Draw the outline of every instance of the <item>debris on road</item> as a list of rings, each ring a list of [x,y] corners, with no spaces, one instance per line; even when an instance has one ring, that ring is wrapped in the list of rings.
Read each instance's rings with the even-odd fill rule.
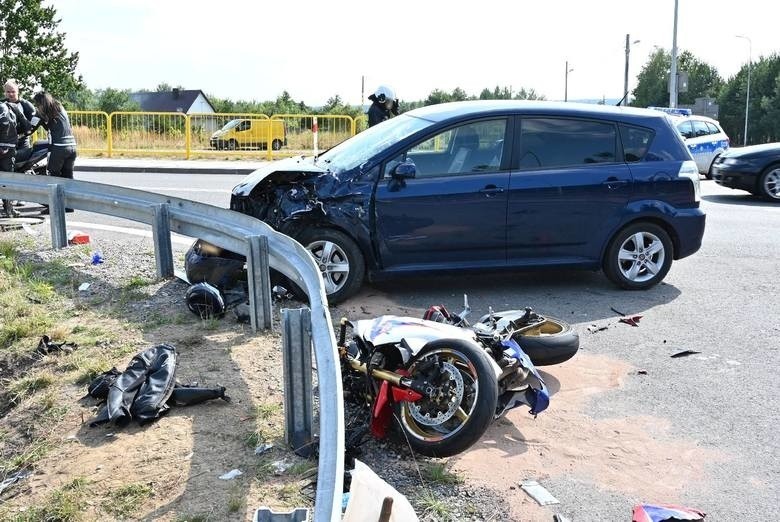
[[[87,282],[83,283],[78,287],[78,291],[83,292],[89,289],[91,285],[90,283],[85,283]]]
[[[684,521],[703,522],[706,514],[696,509],[671,505],[657,505],[644,504],[633,507],[632,522],[653,522],[676,521]]]
[[[552,505],[560,503],[555,497],[536,481],[532,480],[525,480],[520,483],[521,488],[541,506]]]
[[[224,480],[231,480],[243,474],[239,469],[234,469],[220,476],[219,479]]]
[[[271,443],[265,443],[255,448],[255,455],[262,455],[269,451],[269,450],[273,448],[273,444]]]
[[[685,350],[678,352],[669,356],[672,358],[677,358],[684,357],[696,354],[700,354],[702,352],[691,350]]]
[[[350,494],[342,522],[361,522],[369,520],[380,520],[384,500],[389,497],[393,499],[392,512],[388,518],[389,522],[413,522],[419,520],[407,498],[386,482],[365,464],[355,458],[355,467],[351,472]]]
[[[77,344],[69,342],[56,343],[52,341],[48,335],[43,335],[40,340],[36,350],[37,353],[44,355],[60,351],[67,353],[71,353],[78,347]]]
[[[613,307],[610,307],[611,311],[615,312],[616,313],[621,316],[626,317],[624,316],[628,315],[618,310]]]
[[[8,489],[18,482],[27,478],[32,475],[32,472],[28,470],[24,470],[8,475],[6,479],[0,482],[0,495],[7,489]]]
[[[634,315],[636,316],[627,317],[623,317],[619,319],[619,322],[630,325],[631,326],[637,327],[640,325],[638,324],[642,317],[641,315]]]
[[[608,329],[610,325],[606,324],[608,325],[599,326],[595,324],[591,324],[587,329],[588,331],[592,333],[596,333],[600,331],[604,331]]]
[[[68,231],[67,236],[67,241],[69,245],[73,245],[90,244],[90,238],[88,234],[82,232],[77,230]]]
[[[95,265],[101,264],[105,261],[101,252],[95,251],[97,252],[93,252],[90,263],[93,265]]]

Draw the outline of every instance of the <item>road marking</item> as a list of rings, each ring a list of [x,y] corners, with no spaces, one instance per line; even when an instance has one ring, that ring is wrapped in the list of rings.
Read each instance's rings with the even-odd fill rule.
[[[151,230],[147,230],[130,227],[125,227],[92,223],[73,221],[68,221],[68,226],[99,230],[109,231],[139,236],[152,238],[153,234]],[[190,245],[195,239],[190,237],[174,233],[171,233],[171,242],[183,245]]]
[[[233,192],[231,190],[211,189],[189,188],[167,187],[147,187],[127,186],[127,188],[132,188],[151,192],[158,191],[190,192],[196,192],[219,193],[225,193],[229,194]]]

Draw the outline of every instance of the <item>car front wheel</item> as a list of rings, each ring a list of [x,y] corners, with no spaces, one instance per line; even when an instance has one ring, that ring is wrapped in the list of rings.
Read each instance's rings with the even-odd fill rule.
[[[780,202],[780,165],[773,165],[766,169],[760,178],[759,187],[759,194],[765,199],[775,202]]]
[[[615,235],[608,246],[603,265],[606,276],[619,287],[630,290],[640,290],[649,288],[659,283],[665,277],[669,270],[672,262],[673,252],[672,242],[667,232],[659,226],[651,223],[641,222],[628,226]]]
[[[343,301],[358,291],[362,284],[365,273],[365,263],[363,255],[356,243],[344,233],[336,230],[322,228],[306,230],[298,239],[313,256],[323,279],[326,293],[330,304],[335,304]]]

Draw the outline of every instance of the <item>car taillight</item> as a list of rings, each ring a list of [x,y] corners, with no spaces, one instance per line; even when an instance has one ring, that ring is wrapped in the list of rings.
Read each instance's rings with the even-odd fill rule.
[[[694,201],[699,203],[701,199],[700,180],[699,172],[695,161],[683,161],[678,172],[678,177],[683,178],[688,178],[692,182],[694,191]]]

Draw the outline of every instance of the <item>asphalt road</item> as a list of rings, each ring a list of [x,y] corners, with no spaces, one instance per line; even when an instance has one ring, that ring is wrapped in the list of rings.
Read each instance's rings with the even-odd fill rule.
[[[780,263],[780,205],[763,202],[743,192],[723,188],[704,180],[702,208],[707,212],[707,225],[702,249],[691,257],[675,262],[664,283],[646,292],[626,292],[615,289],[600,273],[566,272],[457,277],[436,277],[383,284],[374,288],[401,306],[421,308],[440,303],[459,311],[463,293],[468,293],[474,317],[493,309],[518,308],[529,305],[570,321],[580,333],[582,350],[621,359],[648,372],[645,379],[629,379],[624,385],[593,400],[587,411],[596,419],[642,414],[663,419],[669,423],[669,436],[691,441],[700,447],[712,450],[718,457],[704,463],[704,474],[679,492],[681,502],[709,513],[707,520],[773,521],[780,494],[780,444],[776,426],[780,419],[777,370],[780,365],[780,300],[777,296]],[[76,179],[117,184],[227,206],[230,190],[243,176],[214,175],[82,173]],[[572,477],[555,479],[546,484],[562,502],[559,511],[576,520],[627,520],[630,506],[637,500]],[[616,319],[613,309],[644,316],[639,328],[612,328],[592,335],[586,327]],[[80,212],[68,216],[69,220],[139,227],[135,224]],[[670,354],[685,349],[699,351],[701,355],[670,359]]]

